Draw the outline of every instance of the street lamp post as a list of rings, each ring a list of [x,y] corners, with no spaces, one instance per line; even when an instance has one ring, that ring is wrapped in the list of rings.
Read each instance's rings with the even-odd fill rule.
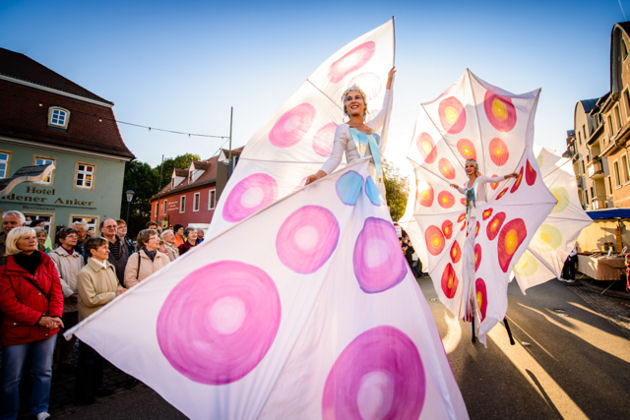
[[[133,199],[133,197],[135,193],[133,190],[127,190],[126,193],[126,197],[128,205],[127,208],[127,215],[126,220],[128,226],[129,224],[130,206]]]

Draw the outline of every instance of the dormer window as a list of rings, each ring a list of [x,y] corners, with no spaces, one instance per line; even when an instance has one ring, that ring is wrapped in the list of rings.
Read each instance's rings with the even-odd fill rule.
[[[49,108],[48,117],[48,125],[55,128],[67,129],[69,121],[70,115],[70,111],[64,108],[54,106]]]

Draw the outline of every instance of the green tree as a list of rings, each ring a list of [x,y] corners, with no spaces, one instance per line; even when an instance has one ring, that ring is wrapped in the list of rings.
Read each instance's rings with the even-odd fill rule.
[[[388,205],[390,210],[390,214],[394,222],[398,221],[404,213],[406,208],[408,196],[408,183],[407,178],[401,176],[397,168],[396,168],[388,162],[384,160],[383,162],[384,180]]]
[[[187,153],[185,154],[176,156],[175,158],[171,158],[165,159],[162,164],[158,165],[154,168],[156,175],[159,181],[158,184],[162,187],[167,183],[170,178],[174,168],[182,169],[183,168],[188,168],[193,160],[201,160],[200,156],[196,154]],[[159,179],[160,175],[160,169],[162,169],[161,173],[162,175],[161,179]]]
[[[126,190],[134,190],[134,197],[130,209],[129,221],[127,220],[129,237],[134,238],[140,230],[142,230],[150,219],[151,211],[151,205],[150,198],[158,192],[167,182],[170,178],[174,168],[188,168],[193,160],[200,160],[200,156],[196,154],[187,153],[173,158],[166,159],[163,163],[152,168],[148,164],[136,160],[126,163],[121,201],[121,218],[126,219],[128,203],[126,197]],[[162,180],[160,180],[160,169],[162,166]]]
[[[133,190],[134,194],[129,213],[129,220],[127,220],[129,236],[133,238],[143,228],[145,224],[150,218],[150,197],[156,193],[158,188],[158,178],[155,174],[155,171],[146,163],[135,160],[126,163],[121,201],[121,218],[126,219],[128,205],[126,195],[126,190]]]

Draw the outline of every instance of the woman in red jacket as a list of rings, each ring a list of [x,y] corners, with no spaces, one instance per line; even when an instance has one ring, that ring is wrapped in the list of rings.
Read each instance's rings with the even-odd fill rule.
[[[12,230],[7,236],[6,242],[7,264],[0,268],[0,309],[3,314],[0,332],[0,342],[4,347],[2,353],[2,374],[0,408],[0,418],[16,419],[19,409],[19,385],[26,358],[29,358],[34,378],[30,402],[30,410],[38,420],[49,418],[48,409],[52,371],[52,360],[57,333],[63,325],[61,318],[63,311],[63,298],[60,281],[55,267],[50,257],[38,251],[35,231],[31,228],[21,227]]]

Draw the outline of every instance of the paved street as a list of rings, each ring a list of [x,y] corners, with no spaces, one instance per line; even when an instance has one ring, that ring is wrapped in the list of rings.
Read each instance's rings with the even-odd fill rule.
[[[618,322],[630,319],[629,302],[599,295],[579,286],[567,286],[554,280],[529,290],[524,297],[514,282],[509,288],[509,304],[507,316],[517,345],[510,346],[504,325],[498,325],[490,332],[486,350],[479,343],[472,345],[469,327],[450,318],[441,304],[437,302],[430,280],[422,280],[422,289],[429,301],[440,331],[454,372],[463,394],[471,418],[516,419],[532,418],[532,412],[538,418],[565,418],[620,419],[630,417],[630,401],[627,397],[630,384],[630,329],[623,330]],[[583,299],[583,295],[588,296],[589,304]],[[611,314],[603,314],[600,307]]]
[[[515,284],[510,285],[508,318],[517,345],[510,346],[504,325],[499,325],[490,332],[486,349],[480,343],[472,344],[469,324],[459,323],[448,315],[443,305],[439,303],[429,279],[424,277],[420,282],[434,315],[456,378],[460,386],[472,419],[491,419],[570,418],[615,419],[630,418],[630,342],[630,301],[601,295],[585,286],[569,286],[554,280],[530,290],[525,297]],[[130,390],[122,387],[126,380],[124,376],[109,369],[109,385],[116,389],[113,395],[101,398],[92,406],[75,406],[70,398],[73,382],[71,376],[57,378],[52,412],[57,418],[78,419],[176,419],[185,417],[141,383]]]

